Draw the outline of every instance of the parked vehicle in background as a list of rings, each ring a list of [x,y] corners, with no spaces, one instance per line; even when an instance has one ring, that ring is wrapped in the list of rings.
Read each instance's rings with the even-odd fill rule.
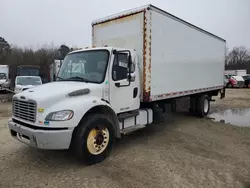
[[[92,22],[92,48],[74,51],[67,54],[59,71],[57,80],[15,95],[13,97],[13,112],[8,124],[12,136],[19,141],[40,149],[71,149],[78,158],[89,165],[103,161],[110,153],[114,139],[139,129],[143,128],[152,123],[163,123],[167,113],[176,106],[176,99],[182,97],[190,97],[190,111],[194,116],[205,117],[209,113],[212,97],[221,94],[221,98],[225,98],[225,91],[223,79],[224,72],[226,41],[219,37],[174,16],[152,5],[148,5],[127,11]],[[26,108],[19,108],[20,104]]]
[[[245,81],[245,86],[246,88],[250,88],[250,74],[243,76],[243,78]]]
[[[62,64],[63,60],[54,60],[54,61],[50,66],[50,81],[55,81],[57,77],[57,75]]]
[[[229,82],[229,76],[228,75],[224,75],[224,87],[228,87],[227,86]]]
[[[245,69],[241,69],[243,70],[225,70],[225,74],[236,76],[243,76],[247,74],[247,70]]]
[[[229,81],[227,85],[228,88],[243,88],[245,84],[245,82],[242,76],[229,76]]]
[[[0,65],[0,91],[5,91],[6,89],[10,89],[10,85],[9,72],[9,66],[7,65]]]
[[[16,76],[39,76],[41,75],[40,70],[40,66],[32,65],[20,65],[17,67]]]
[[[38,76],[17,76],[15,80],[15,87],[14,92],[17,93],[21,92],[26,90],[37,86],[42,85],[42,81],[40,77]]]
[[[46,83],[50,81],[51,81],[50,78],[50,72],[49,68],[43,69],[43,72],[40,67],[41,66],[33,65],[19,65],[17,68],[16,72],[16,76],[40,76],[42,81],[42,83]]]

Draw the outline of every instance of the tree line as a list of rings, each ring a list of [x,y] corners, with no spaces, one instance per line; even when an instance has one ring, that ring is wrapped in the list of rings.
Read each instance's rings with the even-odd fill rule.
[[[246,69],[248,74],[250,74],[250,50],[243,46],[238,46],[240,47],[235,47],[230,51],[227,53],[225,67],[228,71],[229,70]]]
[[[40,66],[42,74],[46,77],[50,76],[49,75],[49,68],[52,63],[55,59],[63,59],[66,55],[68,53],[74,49],[70,48],[66,45],[57,46],[49,45],[45,45],[40,48],[36,50],[29,48],[21,48],[17,46],[10,45],[3,37],[0,37],[0,64],[4,64],[9,65],[10,69],[10,75],[14,78],[17,66],[22,65],[36,65]],[[247,48],[243,46],[238,46],[240,47],[235,47],[230,51],[227,50],[225,66],[225,69],[231,70],[236,69],[246,69],[250,75],[250,52]]]
[[[44,45],[40,48],[36,50],[34,50],[30,48],[21,48],[17,46],[14,46],[8,43],[9,42],[2,37],[0,37],[0,64],[5,65],[9,65],[10,69],[10,75],[12,79],[15,77],[16,71],[17,66],[22,65],[35,65],[40,66],[42,75],[47,78],[49,77],[49,68],[52,63],[53,63],[54,59],[63,59],[69,52],[73,50],[73,48],[69,48],[68,46],[63,44],[60,46],[48,45]]]

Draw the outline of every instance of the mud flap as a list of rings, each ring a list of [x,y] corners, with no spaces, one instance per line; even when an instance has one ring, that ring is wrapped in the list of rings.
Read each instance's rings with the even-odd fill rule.
[[[220,90],[221,97],[219,98],[221,99],[225,98],[225,87],[222,87],[224,88]]]

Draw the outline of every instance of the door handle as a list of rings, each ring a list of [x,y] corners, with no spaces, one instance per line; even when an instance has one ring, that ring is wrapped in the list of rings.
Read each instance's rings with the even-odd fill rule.
[[[116,87],[120,87],[120,82],[116,82],[115,85]]]

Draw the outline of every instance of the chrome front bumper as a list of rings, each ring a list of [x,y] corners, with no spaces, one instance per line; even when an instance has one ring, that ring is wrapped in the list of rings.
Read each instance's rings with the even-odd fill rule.
[[[23,143],[24,143],[32,147],[34,147],[40,149],[54,149],[52,150],[68,149],[70,145],[73,131],[73,129],[61,130],[39,130],[30,128],[19,124],[12,121],[14,120],[10,119],[8,122],[8,125],[10,130],[11,136]]]

